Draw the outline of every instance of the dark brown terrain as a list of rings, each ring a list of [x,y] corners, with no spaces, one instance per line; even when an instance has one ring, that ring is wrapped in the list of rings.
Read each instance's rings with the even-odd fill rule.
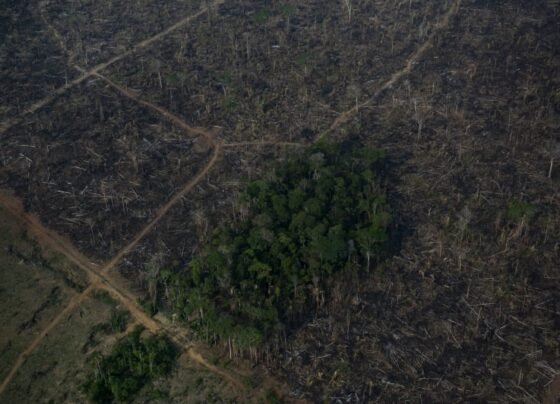
[[[555,402],[560,394],[560,24],[560,1],[417,0],[270,1],[101,1],[6,1],[0,12],[0,218],[10,236],[0,238],[1,303],[5,315],[0,350],[1,402],[19,402],[24,388],[31,397],[73,402],[85,399],[79,389],[85,353],[75,356],[93,323],[107,317],[111,307],[95,303],[95,292],[106,289],[139,325],[170,336],[186,352],[172,378],[158,382],[174,402],[262,400],[272,389],[286,401],[337,402]],[[235,215],[235,200],[246,180],[263,177],[273,164],[320,140],[373,146],[387,151],[384,181],[394,213],[391,257],[366,275],[335,280],[328,300],[306,324],[288,334],[281,351],[255,365],[241,359],[231,362],[221,350],[195,345],[186,331],[160,313],[152,319],[139,309],[137,298],[153,298],[159,267],[184,267],[217,226]],[[21,312],[15,308],[29,304],[37,294],[37,310]],[[93,349],[106,350],[117,337],[109,337]],[[68,371],[76,360],[80,372]]]

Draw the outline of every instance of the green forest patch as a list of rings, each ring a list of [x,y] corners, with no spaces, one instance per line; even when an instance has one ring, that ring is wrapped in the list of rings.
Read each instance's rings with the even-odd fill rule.
[[[328,296],[327,281],[336,273],[368,268],[382,256],[388,239],[387,230],[391,220],[388,204],[376,173],[383,156],[381,151],[365,148],[360,148],[344,151],[339,145],[321,144],[311,148],[300,157],[285,162],[275,168],[270,178],[250,182],[238,201],[237,213],[230,223],[219,227],[201,253],[191,261],[187,271],[165,271],[165,280],[172,312],[190,324],[200,337],[210,342],[228,340],[238,349],[254,347],[290,326],[297,324]]]
[[[160,336],[141,337],[143,328],[137,327],[129,336],[115,344],[110,354],[105,356],[97,351],[88,360],[89,373],[85,382],[82,387],[90,400],[95,403],[125,402],[131,400],[139,390],[157,378],[167,375],[171,370],[177,356],[174,348],[167,338]]]
[[[0,334],[0,379],[7,375],[19,355],[37,334],[70,299],[75,292],[81,290],[81,286],[71,281],[70,274],[85,285],[86,277],[70,263],[61,259],[53,253],[44,251],[25,231],[11,214],[0,208],[0,322],[2,326]]]

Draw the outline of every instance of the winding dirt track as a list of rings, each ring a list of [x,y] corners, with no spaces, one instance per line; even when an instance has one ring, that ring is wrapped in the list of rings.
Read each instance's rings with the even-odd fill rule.
[[[204,137],[213,144],[215,141],[215,137],[213,133],[204,129],[191,126],[183,120],[165,109],[150,102],[143,100],[125,88],[109,79],[105,76],[98,73],[93,73],[92,75],[99,78],[104,81],[123,95],[135,101],[140,104],[149,108],[159,113],[173,123],[185,130],[189,135],[199,135]]]
[[[170,329],[160,322],[149,317],[137,306],[135,297],[128,291],[120,288],[108,277],[108,272],[147,235],[168,211],[203,179],[217,161],[223,147],[233,147],[255,145],[277,145],[304,146],[296,143],[258,142],[230,143],[225,145],[215,139],[214,133],[200,128],[193,127],[163,108],[141,99],[126,89],[99,73],[105,68],[162,38],[197,17],[207,12],[209,7],[222,4],[225,0],[217,0],[193,15],[187,17],[160,33],[137,44],[127,51],[89,70],[78,68],[82,73],[79,77],[54,91],[51,95],[39,101],[21,113],[18,118],[0,124],[0,134],[21,120],[24,116],[34,112],[49,103],[72,87],[93,76],[97,77],[125,96],[161,114],[174,124],[182,128],[189,136],[204,136],[213,147],[212,155],[206,166],[190,181],[186,184],[165,204],[158,210],[154,218],[114,257],[102,267],[93,263],[80,253],[68,240],[43,226],[36,217],[25,212],[21,205],[12,198],[0,193],[0,205],[22,221],[28,230],[33,234],[46,246],[63,254],[72,262],[87,272],[91,283],[81,294],[73,296],[67,305],[40,333],[33,341],[18,357],[10,372],[0,386],[0,396],[4,391],[26,359],[39,345],[51,330],[96,289],[105,289],[130,311],[135,320],[153,332],[163,331],[173,340],[185,349],[191,359],[241,389],[245,389],[244,385],[231,375],[207,362],[202,355],[195,350],[184,332]],[[451,18],[458,12],[462,0],[456,0],[439,22],[435,24],[432,32],[428,38],[407,61],[404,67],[395,73],[376,91],[372,97],[361,104],[339,115],[328,129],[319,135],[314,141],[318,141],[342,124],[350,120],[359,109],[372,103],[386,90],[411,71],[417,62],[432,44],[437,32],[447,26]],[[60,35],[55,35],[63,48],[67,52]]]
[[[0,386],[0,395],[2,394],[26,359],[40,344],[52,329],[58,324],[95,290],[100,289],[106,290],[128,309],[135,321],[143,325],[152,332],[162,331],[177,344],[183,347],[192,360],[228,381],[241,390],[245,388],[242,384],[226,372],[209,363],[193,347],[191,342],[183,332],[169,329],[159,322],[146,315],[136,304],[136,298],[128,291],[117,286],[107,274],[112,269],[149,233],[174,205],[197,185],[206,175],[217,161],[221,150],[221,142],[216,140],[215,133],[201,128],[192,127],[184,121],[163,108],[144,100],[99,73],[101,70],[161,38],[208,11],[208,7],[204,7],[199,12],[184,19],[153,37],[141,42],[128,51],[115,57],[110,60],[87,71],[78,66],[74,66],[83,74],[79,78],[58,89],[52,94],[21,113],[20,118],[35,111],[50,102],[73,86],[92,76],[99,78],[126,97],[157,112],[185,131],[188,136],[203,136],[213,149],[210,159],[200,172],[180,189],[168,202],[158,209],[153,219],[123,248],[108,262],[100,268],[84,256],[66,239],[55,232],[44,227],[36,217],[26,212],[18,201],[0,193],[0,205],[25,224],[26,228],[44,245],[63,254],[72,262],[85,271],[90,279],[90,284],[81,294],[73,296],[66,306],[50,322],[18,357],[9,373]],[[42,19],[67,56],[70,62],[74,56],[68,49],[59,33],[45,18],[43,8],[40,11]],[[18,122],[12,121],[0,126],[0,134],[11,125]],[[223,0],[217,0],[212,5],[222,4]]]
[[[411,72],[415,65],[426,52],[431,47],[436,36],[440,31],[448,27],[450,21],[458,12],[461,4],[461,0],[455,0],[451,6],[442,17],[434,26],[426,41],[419,46],[416,50],[407,60],[403,68],[397,71],[380,87],[376,91],[370,98],[348,110],[339,114],[330,127],[318,135],[314,142],[318,142],[341,125],[349,121],[359,110],[372,104],[382,96],[385,91],[389,89],[405,76]]]
[[[133,238],[131,242],[115,255],[101,270],[103,274],[114,268],[119,261],[136,246],[138,242],[146,236],[169,210],[182,198],[196,186],[206,175],[214,165],[220,155],[222,145],[221,141],[217,141],[213,133],[204,129],[191,126],[181,119],[163,108],[147,101],[141,99],[126,89],[107,78],[99,73],[95,73],[94,76],[98,77],[125,96],[159,113],[174,124],[180,127],[190,136],[203,136],[213,146],[213,151],[210,159],[203,169],[165,204],[158,209],[154,218]]]
[[[82,70],[82,74],[78,77],[68,82],[55,90],[49,95],[33,104],[22,112],[16,117],[0,123],[0,134],[2,134],[11,127],[21,122],[24,116],[31,114],[48,104],[70,89],[91,77],[91,76],[101,72],[111,65],[149,46],[155,42],[163,38],[204,14],[212,8],[224,3],[225,0],[215,0],[201,8],[197,13],[187,16],[171,26],[155,35],[136,44],[126,51],[110,59],[106,62],[97,65],[86,71]],[[55,35],[57,41],[62,42],[61,35]],[[63,50],[67,52],[67,48],[63,46]],[[48,23],[50,29],[51,27]]]
[[[303,143],[289,142],[265,141],[259,142],[261,141],[251,141],[247,142],[239,142],[225,143],[221,146],[224,148],[231,148],[249,146],[279,146],[300,147],[306,147],[307,145]]]
[[[221,149],[221,143],[217,142],[214,146],[211,158],[204,168],[165,204],[160,208],[158,210],[155,217],[135,236],[131,242],[120,251],[102,268],[101,273],[105,274],[113,268],[114,268],[119,261],[137,245],[140,240],[144,238],[177,202],[195,187],[208,173],[215,164],[220,155]]]
[[[154,218],[141,232],[110,261],[99,270],[97,266],[76,250],[68,240],[43,226],[36,217],[26,213],[21,205],[11,198],[0,194],[0,205],[24,223],[27,229],[45,245],[54,250],[63,254],[72,262],[87,272],[91,283],[81,294],[73,296],[67,304],[34,339],[31,343],[19,356],[8,374],[0,386],[0,397],[26,359],[40,344],[52,329],[58,325],[62,320],[85,300],[94,290],[105,289],[130,311],[133,318],[152,332],[167,331],[165,326],[146,315],[136,303],[136,298],[130,292],[119,287],[107,276],[108,272],[154,227],[168,211],[172,207],[202,179],[214,165],[219,155],[220,146],[218,142],[214,148],[212,157],[205,167],[159,210]],[[195,352],[189,342],[185,343],[185,338],[174,332],[166,332],[171,339],[188,351],[190,355],[200,355]],[[227,374],[226,379],[238,387],[243,387],[243,385]],[[225,371],[216,372],[214,367],[208,367],[209,370],[224,378]],[[198,361],[207,368],[205,361]]]

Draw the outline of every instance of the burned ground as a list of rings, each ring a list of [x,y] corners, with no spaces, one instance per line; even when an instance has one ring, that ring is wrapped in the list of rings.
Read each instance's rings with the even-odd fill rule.
[[[108,68],[108,75],[117,81],[142,92],[142,96],[182,116],[188,121],[200,126],[220,125],[225,128],[224,139],[228,141],[259,140],[309,141],[328,127],[339,111],[351,108],[359,98],[366,97],[376,90],[376,84],[398,69],[431,31],[429,16],[441,13],[440,6],[415,2],[413,6],[394,7],[391,1],[355,2],[351,20],[339,3],[327,5],[323,2],[311,1],[300,4],[268,5],[253,1],[222,4],[207,20],[201,19],[165,39],[160,46],[142,54],[130,56]]]
[[[56,88],[60,87],[77,75],[78,71],[66,64],[63,51],[57,48],[56,41],[48,36],[46,28],[42,22],[39,11],[33,1],[13,1],[3,5],[0,15],[0,86],[2,90],[0,94],[0,119],[4,120],[12,118],[52,92]]]
[[[61,0],[44,2],[41,7],[45,17],[61,35],[68,49],[73,56],[72,61],[82,67],[91,67],[99,63],[105,62],[142,41],[177,23],[182,17],[192,15],[199,11],[204,2],[200,0],[192,0],[186,1],[176,0],[163,3],[152,0],[146,0],[131,2],[121,2],[107,1],[101,2],[88,0],[76,1]]]
[[[558,372],[560,320],[558,306],[560,248],[557,236],[560,232],[559,177],[554,161],[558,158],[558,52],[550,45],[558,41],[558,8],[507,2],[464,2],[447,32],[437,36],[433,46],[411,74],[375,105],[367,106],[334,135],[341,138],[351,133],[386,149],[389,159],[397,163],[387,181],[402,220],[411,232],[405,239],[400,253],[368,278],[341,284],[343,295],[295,336],[283,362],[278,365],[305,396],[357,401],[445,401],[464,400],[512,402],[538,402]]]
[[[47,31],[33,5],[14,6],[0,17],[22,23],[6,31],[3,53],[17,57],[17,69],[4,67],[2,117],[8,119],[71,78],[74,63],[86,68],[130,52],[101,72],[138,97],[165,108],[197,127],[222,127],[217,139],[225,144],[212,170],[158,222],[118,266],[130,286],[153,298],[154,289],[150,261],[183,269],[216,225],[236,215],[235,198],[245,179],[266,176],[273,163],[294,152],[283,141],[305,146],[320,138],[360,142],[387,150],[386,184],[402,239],[396,255],[365,276],[334,280],[332,297],[305,326],[288,335],[280,355],[266,360],[270,372],[290,385],[291,399],[352,402],[370,401],[456,401],[537,402],[545,398],[547,388],[560,372],[559,244],[560,224],[560,118],[559,76],[560,6],[557,1],[521,2],[466,0],[461,2],[389,1],[347,1],[330,3],[310,1],[276,4],[251,1],[227,1],[164,37],[155,45],[129,52],[130,47],[198,10],[198,3],[172,2],[154,13],[152,2],[121,6],[108,2],[70,3],[55,0],[42,5],[43,14],[61,34],[72,58],[63,64],[64,52],[45,39],[39,52],[46,74],[23,75],[31,68],[37,42]],[[80,249],[92,257],[108,259],[150,221],[155,211],[208,162],[210,145],[188,136],[153,111],[114,91],[93,77],[1,135],[0,186],[12,188],[46,224],[72,239]],[[18,29],[32,39],[16,53]],[[455,4],[461,4],[445,25],[438,22]],[[20,16],[35,20],[28,35]]]
[[[92,256],[105,259],[113,255],[144,225],[153,217],[154,213],[178,188],[189,180],[206,162],[208,155],[207,147],[195,147],[196,139],[189,137],[157,115],[97,83],[92,80],[57,100],[53,105],[32,115],[23,123],[13,127],[3,135],[2,163],[7,169],[1,172],[3,185],[14,189],[28,210],[38,213],[49,226],[72,239],[80,249]]]

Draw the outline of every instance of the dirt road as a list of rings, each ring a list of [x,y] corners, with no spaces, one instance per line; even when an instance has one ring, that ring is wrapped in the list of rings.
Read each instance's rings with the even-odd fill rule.
[[[224,0],[216,0],[204,6],[196,13],[186,17],[164,30],[136,44],[126,51],[110,59],[106,62],[99,64],[86,71],[82,71],[81,75],[55,90],[49,95],[33,104],[18,114],[18,117],[6,120],[0,124],[0,134],[2,134],[11,127],[20,123],[25,116],[33,113],[51,102],[70,89],[83,82],[92,76],[103,71],[105,69],[115,63],[151,45],[155,42],[162,39],[171,33],[179,29],[193,20],[205,14],[210,8],[223,4]],[[58,35],[54,37],[61,43],[61,37]],[[52,25],[46,23],[51,31]],[[62,49],[68,51],[64,45]]]
[[[110,270],[147,235],[174,205],[200,182],[212,168],[220,156],[222,145],[210,131],[193,127],[168,111],[147,101],[142,100],[123,87],[113,82],[101,74],[102,70],[173,32],[193,19],[207,12],[208,7],[204,7],[197,13],[185,18],[163,31],[137,44],[129,50],[111,59],[88,70],[83,70],[80,76],[54,91],[51,95],[37,102],[21,113],[19,118],[5,122],[0,127],[0,134],[26,115],[34,112],[71,88],[92,76],[98,77],[125,96],[161,114],[174,124],[180,127],[190,136],[204,136],[213,147],[212,155],[206,166],[190,181],[186,184],[166,203],[158,210],[154,218],[114,257],[102,267],[93,263],[75,249],[69,241],[54,232],[43,227],[37,218],[25,212],[21,206],[11,198],[0,194],[0,204],[23,222],[32,234],[48,247],[64,254],[71,261],[87,272],[92,282],[82,293],[73,297],[67,305],[47,326],[19,356],[10,372],[0,386],[0,396],[4,391],[28,356],[36,349],[51,330],[58,324],[94,290],[100,288],[105,289],[130,311],[135,320],[153,332],[165,332],[177,343],[183,347],[191,358],[204,367],[240,388],[245,387],[228,373],[210,364],[193,348],[185,334],[170,330],[161,323],[147,316],[138,306],[135,298],[129,291],[120,289],[107,275]],[[437,32],[447,26],[452,16],[457,14],[461,0],[457,0],[436,25],[428,38],[407,61],[404,67],[392,75],[374,94],[371,98],[348,111],[341,113],[327,130],[319,135],[315,141],[319,140],[342,124],[349,120],[362,108],[372,103],[384,92],[412,70],[417,62],[431,46]],[[256,144],[252,142],[232,143],[226,147]],[[210,6],[221,4],[223,0],[213,1]]]
[[[26,359],[40,344],[52,329],[58,324],[95,290],[100,288],[106,290],[130,311],[133,318],[152,332],[165,331],[165,326],[146,315],[136,302],[136,297],[129,292],[118,287],[106,274],[120,262],[120,261],[142,238],[146,236],[161,219],[178,201],[201,181],[214,165],[220,154],[221,143],[215,143],[211,158],[204,168],[165,204],[158,211],[155,216],[117,255],[101,268],[86,258],[66,239],[51,230],[45,228],[36,217],[26,212],[18,201],[0,192],[0,205],[10,213],[23,222],[27,230],[37,238],[40,243],[53,250],[61,253],[87,273],[91,283],[81,294],[75,295],[59,314],[42,330],[25,350],[19,355],[9,373],[0,386],[0,397]],[[175,333],[169,337],[185,349],[193,350],[190,344],[186,345]],[[211,134],[197,128],[195,133],[201,134],[205,133],[210,140]],[[221,376],[223,372],[215,372],[213,368],[208,369]],[[227,380],[235,380],[231,376]]]
[[[52,250],[60,252],[70,261],[83,270],[87,272],[90,277],[90,284],[99,279],[92,271],[98,265],[92,262],[75,248],[70,241],[57,233],[44,227],[41,223],[38,217],[25,211],[21,202],[14,197],[4,193],[0,192],[0,205],[13,216],[23,223],[28,232],[42,245]]]
[[[182,187],[182,189],[178,192],[164,205],[158,209],[154,218],[133,238],[131,242],[118,252],[101,270],[101,274],[106,274],[117,265],[125,255],[131,251],[157,224],[174,205],[197,185],[202,180],[215,164],[220,155],[221,147],[221,143],[216,143],[213,149],[211,158],[204,168],[190,181]]]
[[[250,141],[246,142],[239,142],[225,143],[221,146],[224,148],[249,147],[247,146],[280,146],[297,147],[295,148],[302,147],[306,147],[307,145],[303,143],[289,142],[265,141],[259,142],[261,141]]]
[[[407,60],[403,68],[393,73],[389,79],[380,86],[370,98],[348,110],[339,114],[330,127],[318,135],[314,142],[318,142],[341,125],[349,121],[353,116],[357,114],[359,110],[372,104],[387,90],[394,86],[398,81],[411,72],[414,67],[420,59],[433,44],[435,37],[442,30],[448,27],[451,18],[457,14],[461,4],[461,0],[455,0],[454,2],[438,22],[434,26],[426,41],[421,44]]]

